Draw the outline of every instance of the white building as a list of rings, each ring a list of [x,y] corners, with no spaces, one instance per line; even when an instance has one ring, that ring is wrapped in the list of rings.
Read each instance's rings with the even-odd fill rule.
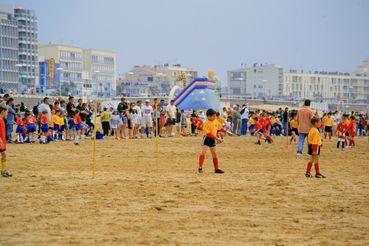
[[[349,73],[329,72],[318,72],[318,71],[306,73],[301,73],[292,70],[289,72],[284,73],[283,96],[292,99],[302,99],[306,98],[314,100],[321,100],[326,102],[339,103],[337,102],[354,103],[369,103],[369,61],[364,61],[362,65],[356,69],[354,73],[350,74]]]
[[[238,96],[252,98],[274,98],[282,96],[283,84],[283,66],[276,64],[259,64],[261,65],[255,63],[252,67],[242,66],[238,69],[228,71],[228,94],[231,96]]]
[[[55,59],[55,63],[60,63],[61,76],[60,83],[61,94],[71,94],[79,96],[85,96],[92,95],[106,97],[111,96],[115,96],[116,80],[116,54],[112,52],[93,49],[85,49],[70,45],[51,44],[47,45],[39,45],[39,54],[41,59]]]

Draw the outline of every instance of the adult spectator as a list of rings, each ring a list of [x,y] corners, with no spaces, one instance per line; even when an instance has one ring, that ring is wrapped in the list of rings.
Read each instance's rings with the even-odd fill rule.
[[[160,135],[161,126],[160,121],[160,109],[161,105],[158,102],[158,98],[154,98],[153,110],[154,114],[153,112],[154,125],[155,127],[154,134],[156,137],[156,128],[158,132],[159,137]],[[157,128],[156,126],[157,123]]]
[[[108,111],[106,107],[105,108],[104,106],[103,111],[101,114],[101,122],[103,130],[103,132],[105,136],[109,136],[110,124],[111,115],[111,111],[109,109]]]
[[[125,98],[123,97],[122,96],[121,101],[118,105],[117,109],[119,114],[122,116],[124,112],[128,109],[128,103],[127,103]]]
[[[6,120],[6,139],[10,144],[12,141],[12,136],[13,128],[15,121],[15,113],[16,113],[14,109],[14,100],[13,98],[9,98],[6,103],[6,106],[8,110],[8,114]]]
[[[7,107],[6,102],[7,104],[7,100],[10,98],[9,94],[4,94],[4,95],[1,101],[0,106],[3,106],[5,109]]]
[[[174,124],[175,126],[176,120],[176,107],[174,104],[174,100],[171,100],[169,105],[167,105],[166,110],[167,118],[166,122],[166,126],[168,137],[172,137],[174,136],[173,129]]]
[[[284,133],[285,136],[289,135],[288,134],[289,126],[288,128],[289,119],[288,115],[289,117],[288,107],[286,107],[284,111],[282,113],[282,121]]]
[[[243,107],[242,108],[240,112],[241,116],[241,135],[244,136],[246,135],[247,131],[247,123],[249,119],[249,110],[245,104],[241,106]]]
[[[47,113],[48,121],[51,122],[51,116],[50,99],[47,97],[46,96],[43,100],[43,101],[38,107],[38,114],[40,118],[41,116],[41,115],[45,110]]]
[[[306,138],[311,127],[311,119],[314,115],[313,111],[310,107],[311,101],[307,99],[307,100],[304,101],[304,104],[302,108],[298,110],[297,114],[298,130],[299,135],[298,146],[297,155],[302,155],[303,147],[305,139]]]
[[[232,115],[233,129],[233,133],[239,135],[240,135],[241,121],[241,116],[239,111],[239,107],[238,105],[234,105],[233,108]]]

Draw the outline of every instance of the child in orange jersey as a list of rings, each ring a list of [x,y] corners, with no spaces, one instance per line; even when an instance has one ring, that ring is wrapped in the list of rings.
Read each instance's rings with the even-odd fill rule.
[[[346,138],[345,133],[346,135],[347,129],[347,127],[345,123],[345,116],[342,116],[341,120],[337,126],[336,131],[338,139],[337,144],[337,148],[339,148],[341,144],[341,149],[343,150],[345,146]]]
[[[79,144],[78,142],[81,136],[81,132],[83,128],[82,125],[82,120],[80,116],[80,112],[79,110],[75,110],[74,121],[74,125],[76,133],[75,134],[75,140],[74,144],[76,145],[80,145]]]
[[[27,130],[28,140],[29,142],[34,143],[35,141],[34,134],[36,130],[36,121],[35,117],[30,113],[32,112],[26,112],[25,122],[27,126]]]
[[[311,172],[312,165],[314,164],[315,170],[316,172],[315,177],[318,178],[325,178],[325,176],[320,173],[319,166],[319,160],[320,150],[322,143],[320,133],[318,129],[321,124],[320,119],[316,117],[311,118],[311,123],[312,127],[309,131],[307,140],[308,142],[308,155],[310,155],[310,160],[307,164],[307,166],[305,176],[308,177],[312,177]]]
[[[354,139],[356,135],[356,126],[357,128],[355,116],[352,115],[350,118],[350,122],[349,122],[347,130],[348,134],[348,139],[350,148],[351,147],[355,147],[355,141]]]
[[[8,111],[6,107],[0,106],[0,144],[1,164],[1,175],[4,177],[11,177],[12,175],[7,169],[6,150],[6,126],[4,120],[7,116]]]
[[[41,130],[42,134],[40,140],[40,144],[45,144],[47,143],[47,139],[49,130],[48,119],[48,112],[45,110],[44,112],[43,110],[40,121]]]
[[[296,144],[298,133],[298,126],[297,115],[294,115],[293,119],[290,122],[291,136],[290,140],[290,144],[291,144],[293,140]]]
[[[17,138],[16,143],[21,144],[23,144],[24,141],[23,136],[24,127],[24,123],[19,113],[17,113],[16,115],[16,119],[17,129],[16,127]]]
[[[222,143],[222,139],[218,136],[218,131],[225,132],[225,131],[220,123],[216,118],[216,111],[212,109],[208,109],[206,113],[206,117],[207,117],[205,122],[203,125],[203,133],[202,150],[199,157],[199,163],[198,172],[201,173],[203,172],[203,169],[202,169],[205,158],[205,154],[209,148],[213,158],[213,162],[215,173],[221,174],[225,172],[219,168],[218,165],[218,158],[217,156],[215,146],[216,148],[216,143]]]

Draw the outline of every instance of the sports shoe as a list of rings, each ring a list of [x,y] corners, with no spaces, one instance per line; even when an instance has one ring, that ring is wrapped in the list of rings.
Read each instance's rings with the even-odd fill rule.
[[[1,171],[1,175],[4,177],[12,177],[13,175],[7,170],[3,171]]]
[[[319,173],[315,175],[315,178],[327,178],[325,176]]]
[[[73,144],[76,145],[76,146],[80,144],[76,142],[76,143]]]
[[[224,172],[224,171],[220,169],[216,169],[218,170],[215,170],[215,173],[219,174],[223,174]]]
[[[310,178],[313,176],[309,173],[305,173],[305,177]]]
[[[201,173],[199,174],[203,173],[203,172],[202,168],[198,168],[198,173]]]

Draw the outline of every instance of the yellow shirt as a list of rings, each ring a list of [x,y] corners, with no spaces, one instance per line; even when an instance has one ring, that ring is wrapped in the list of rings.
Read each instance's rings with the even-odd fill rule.
[[[249,125],[254,125],[255,124],[255,120],[251,118],[250,118],[248,122]]]
[[[345,119],[345,121],[344,122],[347,127],[350,123],[350,120],[349,119]]]
[[[63,117],[59,117],[59,126],[63,126],[64,124],[64,118]]]
[[[333,119],[330,117],[325,117],[323,120],[324,126],[333,126]]]
[[[204,124],[203,127],[203,134],[204,136],[208,136],[215,139],[217,136],[217,132],[222,129],[222,126],[218,120],[216,119],[212,121],[211,121],[207,119]]]
[[[109,122],[111,117],[111,112],[109,111],[103,111],[101,114],[101,122]]]
[[[52,116],[52,125],[57,124],[58,125],[60,121],[60,117],[58,115],[54,114]]]
[[[297,120],[293,119],[290,121],[290,124],[291,128],[298,128],[298,124]]]
[[[308,137],[308,143],[310,144],[319,145],[320,147],[321,143],[321,138],[320,133],[317,128],[313,127],[309,130]]]

